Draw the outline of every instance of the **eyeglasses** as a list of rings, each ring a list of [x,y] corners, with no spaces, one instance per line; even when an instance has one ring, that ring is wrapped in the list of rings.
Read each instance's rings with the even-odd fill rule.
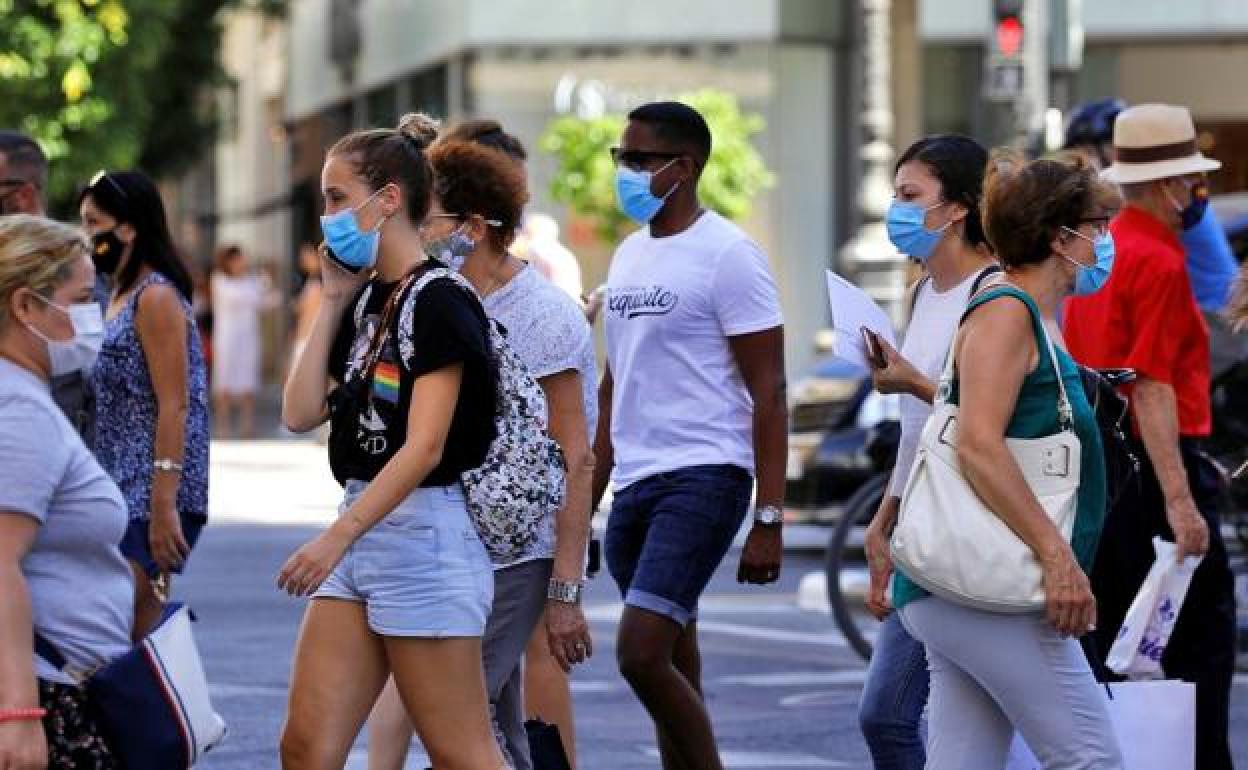
[[[1085,217],[1078,220],[1078,225],[1089,224],[1093,224],[1093,234],[1098,237],[1102,236],[1109,232],[1109,223],[1111,218],[1108,216],[1097,216],[1095,217]]]
[[[671,160],[682,157],[682,153],[636,150],[625,150],[619,147],[611,147],[610,152],[613,162],[618,166],[623,166],[628,168],[639,169],[654,161]]]
[[[458,214],[448,213],[444,213],[440,214],[429,214],[422,226],[422,228],[431,224],[430,220],[443,218],[457,220],[463,220],[462,216]]]
[[[108,171],[102,169],[95,174],[91,179],[88,185],[88,189],[95,189],[101,181],[105,181],[120,195],[123,200],[128,202],[128,196],[119,183],[110,176]]]
[[[464,221],[474,215],[466,215],[451,213],[443,213],[439,214],[432,214],[428,215],[425,221],[421,226],[422,230],[431,224],[430,220],[442,218],[460,221]],[[489,226],[498,227],[502,225],[502,221],[482,217],[483,221]]]

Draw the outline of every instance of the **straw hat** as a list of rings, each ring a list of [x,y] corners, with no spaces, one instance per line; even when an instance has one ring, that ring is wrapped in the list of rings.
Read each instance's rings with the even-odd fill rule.
[[[1194,125],[1189,110],[1183,107],[1160,104],[1143,104],[1121,111],[1114,124],[1113,141],[1115,152],[1115,162],[1100,174],[1107,181],[1119,184],[1130,184],[1211,171],[1221,168],[1219,161],[1205,157],[1197,147]]]

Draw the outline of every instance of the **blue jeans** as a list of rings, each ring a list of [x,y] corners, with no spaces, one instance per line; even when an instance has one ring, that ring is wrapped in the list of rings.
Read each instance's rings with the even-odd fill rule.
[[[731,546],[749,508],[753,482],[750,472],[732,465],[695,466],[658,474],[636,482],[615,494],[604,543],[607,565],[627,605],[668,617],[683,628],[695,617],[699,598]]]
[[[924,646],[907,632],[896,611],[889,615],[880,628],[868,670],[859,710],[860,728],[866,740],[876,770],[923,770],[926,757],[920,722],[929,692],[929,672]]]

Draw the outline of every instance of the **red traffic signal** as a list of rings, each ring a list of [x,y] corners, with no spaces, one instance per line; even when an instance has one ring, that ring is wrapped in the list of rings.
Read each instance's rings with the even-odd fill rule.
[[[995,38],[998,52],[1004,57],[1015,57],[1021,53],[1024,34],[1023,26],[1018,16],[1007,16],[996,21]]]

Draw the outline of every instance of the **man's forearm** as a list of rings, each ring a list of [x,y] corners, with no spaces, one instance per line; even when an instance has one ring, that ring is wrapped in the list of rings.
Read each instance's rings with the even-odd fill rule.
[[[598,397],[599,413],[592,449],[594,465],[592,475],[591,498],[591,513],[597,510],[607,489],[614,464],[613,447],[611,440],[613,382],[611,371],[607,369],[600,384]]]
[[[753,423],[757,485],[757,504],[762,505],[781,505],[784,497],[786,463],[787,457],[787,406],[782,392],[772,403],[756,407]]]
[[[1166,501],[1191,495],[1187,475],[1179,448],[1179,433],[1176,398],[1172,386],[1143,377],[1134,387],[1132,401],[1140,436]]]

